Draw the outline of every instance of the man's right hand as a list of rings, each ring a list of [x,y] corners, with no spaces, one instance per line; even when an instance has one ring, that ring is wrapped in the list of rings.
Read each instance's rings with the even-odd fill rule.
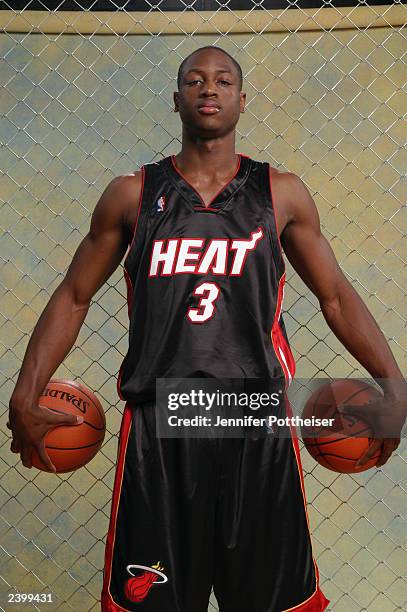
[[[63,280],[55,290],[36,324],[28,344],[16,385],[11,395],[8,427],[13,433],[11,452],[20,453],[23,465],[28,468],[32,467],[31,455],[34,449],[49,471],[56,471],[46,451],[44,439],[49,430],[61,425],[74,425],[82,422],[74,416],[61,414],[39,407],[38,403],[42,390],[73,347],[90,306],[92,298],[118,267],[134,235],[143,182],[142,171],[133,174],[117,177],[111,181],[100,198],[92,215],[89,231],[77,248]]]
[[[40,406],[36,403],[27,403],[12,397],[9,403],[9,419],[6,425],[12,432],[11,452],[20,454],[23,465],[28,468],[32,467],[31,457],[33,450],[37,451],[39,457],[49,471],[56,472],[56,468],[51,461],[46,451],[45,444],[45,437],[48,432],[57,426],[66,425],[70,426],[82,424],[84,417],[65,413],[58,413]]]

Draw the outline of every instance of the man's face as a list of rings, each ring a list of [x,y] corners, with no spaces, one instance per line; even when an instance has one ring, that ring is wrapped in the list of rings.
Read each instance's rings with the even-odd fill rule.
[[[207,138],[220,137],[232,131],[239,120],[240,113],[244,111],[244,106],[246,94],[240,91],[240,84],[238,72],[232,61],[223,53],[217,50],[206,49],[195,53],[187,61],[182,75],[179,92],[174,92],[174,99],[175,111],[180,113],[182,123],[188,127],[189,131],[200,137]]]

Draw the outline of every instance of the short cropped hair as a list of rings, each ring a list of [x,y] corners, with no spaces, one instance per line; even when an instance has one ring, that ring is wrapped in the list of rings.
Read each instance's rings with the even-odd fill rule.
[[[234,65],[237,71],[239,80],[239,84],[240,90],[242,87],[243,77],[242,70],[240,65],[228,52],[221,48],[216,46],[208,45],[197,49],[188,55],[181,63],[178,70],[177,81],[177,86],[179,91],[186,62],[192,56],[196,53],[202,50],[209,49],[214,49],[220,51],[226,55],[230,59]]]

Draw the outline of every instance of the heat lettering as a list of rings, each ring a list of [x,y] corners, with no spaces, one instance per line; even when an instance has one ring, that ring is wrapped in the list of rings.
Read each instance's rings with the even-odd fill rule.
[[[259,227],[251,233],[249,239],[230,239],[177,238],[154,240],[151,257],[149,272],[149,277],[166,276],[189,273],[194,274],[207,274],[226,275],[229,259],[233,259],[229,272],[229,276],[240,276],[243,270],[246,259],[250,252],[255,250],[259,242],[264,236],[263,228]]]
[[[247,256],[250,251],[255,249],[258,241],[263,237],[263,231],[260,227],[256,232],[252,232],[250,240],[233,240],[231,247],[231,250],[235,250],[235,256],[233,262],[232,268],[230,272],[230,276],[239,276],[241,273]]]
[[[200,258],[200,253],[196,252],[191,252],[190,249],[195,248],[201,248],[204,241],[203,239],[181,239],[180,243],[181,242],[174,274],[192,272],[196,271],[195,270],[196,263],[188,263],[186,262],[196,261]]]
[[[197,273],[200,274],[206,274],[210,271],[211,273],[224,275],[226,274],[226,270],[228,251],[228,241],[225,239],[214,239],[210,241],[208,246],[200,261]]]
[[[154,241],[153,249],[150,266],[149,276],[157,276],[158,272],[159,264],[161,264],[161,271],[160,275],[165,276],[171,275],[173,270],[175,257],[179,240],[180,239],[169,239],[168,241],[162,240]],[[167,242],[167,251],[163,250],[164,242]]]

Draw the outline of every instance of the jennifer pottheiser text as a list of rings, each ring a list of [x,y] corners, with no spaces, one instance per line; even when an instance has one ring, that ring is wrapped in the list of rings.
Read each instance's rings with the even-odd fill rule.
[[[285,417],[279,417],[272,415],[263,418],[255,417],[252,415],[246,415],[242,417],[222,417],[218,416],[214,419],[208,416],[197,415],[191,418],[181,417],[172,414],[168,419],[168,424],[172,427],[271,427],[276,426],[311,427],[333,427],[335,419],[331,418],[327,419],[314,417],[307,418],[303,418],[299,416]]]

